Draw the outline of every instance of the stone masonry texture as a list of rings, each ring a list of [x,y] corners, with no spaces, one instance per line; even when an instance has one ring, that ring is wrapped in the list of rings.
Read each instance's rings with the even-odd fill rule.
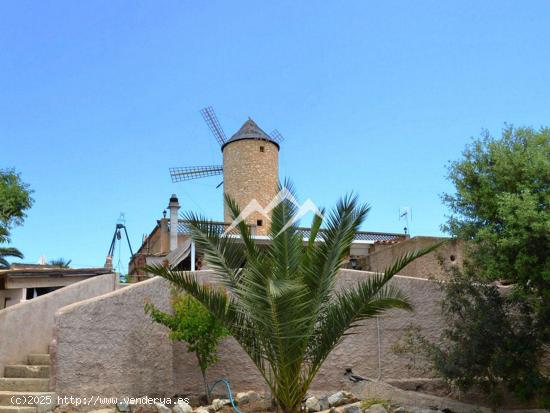
[[[253,199],[257,200],[262,208],[266,207],[277,194],[278,180],[278,147],[273,143],[265,140],[245,139],[231,142],[224,147],[223,153],[224,175],[224,193],[229,194],[237,203],[242,211]],[[256,235],[266,235],[269,225],[268,219],[259,213],[253,213],[247,220],[247,224],[256,226],[258,220],[262,220],[262,226],[256,227]],[[232,221],[228,207],[224,204],[224,221],[228,223]]]

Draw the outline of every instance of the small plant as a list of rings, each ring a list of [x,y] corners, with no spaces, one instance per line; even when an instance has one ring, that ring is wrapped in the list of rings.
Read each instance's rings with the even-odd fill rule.
[[[405,329],[403,334],[400,339],[393,344],[390,349],[391,352],[399,356],[406,357],[408,361],[406,366],[408,370],[416,373],[421,376],[432,371],[433,371],[432,361],[433,349],[433,344],[424,337],[420,326],[416,325],[410,325]]]
[[[149,314],[154,321],[171,329],[170,338],[177,341],[182,341],[188,343],[188,352],[195,353],[201,372],[204,384],[206,396],[210,403],[210,397],[206,374],[206,370],[218,361],[216,351],[219,343],[223,337],[228,335],[227,329],[223,328],[203,305],[191,296],[187,294],[179,292],[174,292],[172,302],[173,314],[169,314],[162,311],[157,308],[151,303],[145,304],[145,312]]]
[[[388,400],[376,398],[371,398],[363,400],[362,400],[360,404],[360,407],[362,411],[371,407],[374,405],[378,404],[383,405],[387,410],[390,406],[390,402]]]

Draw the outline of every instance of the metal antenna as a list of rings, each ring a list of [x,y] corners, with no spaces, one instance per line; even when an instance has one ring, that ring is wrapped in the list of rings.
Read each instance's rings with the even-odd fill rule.
[[[412,209],[409,207],[400,207],[399,212],[399,220],[403,220],[405,221],[405,225],[404,230],[405,234],[410,234],[409,218],[411,221],[412,219]]]
[[[200,110],[200,112],[207,125],[218,142],[221,147],[226,141],[226,136],[222,128],[212,107],[208,106]]]
[[[274,129],[269,135],[275,142],[280,143],[284,141],[284,138],[282,134],[276,129]]]
[[[210,176],[221,175],[223,174],[223,165],[211,165],[209,166],[201,166],[181,167],[177,167],[169,168],[171,178],[173,183],[206,177]]]

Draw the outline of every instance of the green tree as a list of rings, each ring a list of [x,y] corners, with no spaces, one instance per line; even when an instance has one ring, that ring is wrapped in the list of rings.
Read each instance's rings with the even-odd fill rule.
[[[63,258],[57,258],[59,259],[54,259],[49,261],[49,265],[58,266],[56,267],[65,268],[69,268],[72,261],[71,259],[67,260]]]
[[[504,380],[515,392],[528,397],[534,390],[531,380],[540,376],[540,357],[550,336],[550,129],[515,128],[508,125],[499,140],[486,133],[467,147],[462,158],[449,166],[449,177],[455,188],[455,193],[444,195],[443,200],[452,213],[444,227],[452,236],[466,240],[464,275],[472,281],[506,280],[514,284],[514,293],[504,298],[497,298],[492,288],[475,294],[469,289],[469,298],[477,305],[467,307],[470,317],[461,328],[453,329],[458,351],[463,351],[462,357],[467,358],[467,350],[479,354],[478,363],[467,363],[461,374],[476,374],[475,369],[490,369],[496,380]],[[518,339],[518,324],[514,311],[520,311],[527,317],[532,317],[533,323],[525,321],[533,333],[528,335],[530,342],[499,348],[489,345],[494,342],[515,343]],[[498,354],[508,354],[503,360],[512,363],[514,352],[530,362],[525,366],[515,366],[519,370],[496,368],[494,363],[501,359]],[[455,294],[448,297],[457,311],[464,303],[464,297]],[[485,308],[486,312],[474,312],[481,307]],[[491,323],[486,317],[495,316]],[[480,358],[491,354],[490,358]],[[491,324],[499,328],[490,328]],[[534,357],[538,362],[532,363]]]
[[[150,314],[154,321],[171,329],[170,336],[173,340],[183,341],[188,344],[188,352],[193,352],[197,359],[201,372],[205,388],[205,394],[210,403],[210,398],[206,374],[206,370],[218,361],[216,351],[219,343],[223,337],[228,335],[227,331],[203,305],[191,296],[187,294],[175,291],[172,302],[173,314],[169,314],[160,310],[150,303],[145,304],[145,309],[146,313]]]
[[[22,181],[20,175],[10,168],[6,170],[0,170],[0,243],[9,242],[9,232],[13,226],[22,224],[26,216],[25,211],[31,207],[34,201],[31,197],[32,190],[30,190],[29,185]]]
[[[442,346],[433,348],[433,360],[435,368],[442,376],[458,385],[461,390],[465,391],[478,384],[487,395],[494,410],[503,402],[503,385],[508,386],[523,400],[546,394],[550,389],[548,381],[540,374],[538,367],[541,354],[540,342],[535,329],[533,314],[528,302],[515,295],[506,297],[494,285],[474,283],[469,278],[458,276],[445,285],[446,295],[442,305],[447,324],[442,336]],[[541,403],[549,402],[541,399]]]
[[[400,270],[419,256],[432,250],[427,249],[410,253],[401,258],[385,271],[344,290],[335,289],[337,276],[349,251],[355,235],[368,212],[368,205],[359,205],[356,197],[346,197],[339,201],[335,209],[325,217],[315,216],[309,239],[305,245],[295,222],[296,206],[286,199],[272,210],[269,245],[257,246],[245,221],[238,224],[238,238],[232,235],[220,234],[216,226],[202,217],[191,213],[187,217],[189,230],[194,241],[219,282],[213,287],[201,284],[194,273],[174,270],[158,266],[145,268],[148,272],[164,277],[183,289],[203,304],[239,343],[254,363],[266,381],[280,409],[286,413],[300,411],[302,401],[314,377],[333,348],[360,322],[392,308],[411,310],[411,305],[404,294],[388,282]],[[225,199],[234,220],[241,211],[232,199],[226,195]]]
[[[30,190],[28,185],[22,182],[20,175],[13,170],[10,169],[6,170],[0,170],[0,245],[9,242],[10,231],[13,226],[22,224],[26,216],[25,211],[31,207],[33,203],[31,196],[32,191]],[[11,247],[0,247],[0,268],[9,268],[9,263],[5,257],[12,257],[23,258],[23,254],[18,249]]]
[[[550,129],[514,128],[510,126],[504,129],[501,140],[493,138],[487,133],[465,149],[462,159],[450,164],[449,177],[457,192],[444,195],[443,200],[452,212],[445,228],[452,236],[470,241],[467,256],[470,270],[474,269],[477,276],[486,280],[505,279],[517,284],[525,292],[531,293],[539,298],[539,303],[550,302]]]
[[[514,391],[521,400],[528,400],[536,397],[540,407],[549,407],[550,383],[539,371],[541,351],[540,340],[534,328],[535,320],[529,302],[516,295],[503,295],[495,285],[472,282],[471,278],[456,272],[451,280],[441,284],[445,294],[442,304],[445,327],[436,341],[427,340],[418,327],[413,326],[406,331],[401,340],[392,346],[392,350],[397,354],[409,357],[411,369],[426,371],[433,370],[445,379],[457,386],[461,391],[466,392],[474,387],[483,391],[494,411],[503,404],[506,387]]]

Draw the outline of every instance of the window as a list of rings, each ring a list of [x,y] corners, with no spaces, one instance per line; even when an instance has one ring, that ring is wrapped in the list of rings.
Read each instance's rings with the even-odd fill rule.
[[[265,152],[265,150],[264,146],[260,146],[260,152]]]
[[[263,225],[263,220],[259,219],[261,220],[257,220],[257,226],[260,227]]]

